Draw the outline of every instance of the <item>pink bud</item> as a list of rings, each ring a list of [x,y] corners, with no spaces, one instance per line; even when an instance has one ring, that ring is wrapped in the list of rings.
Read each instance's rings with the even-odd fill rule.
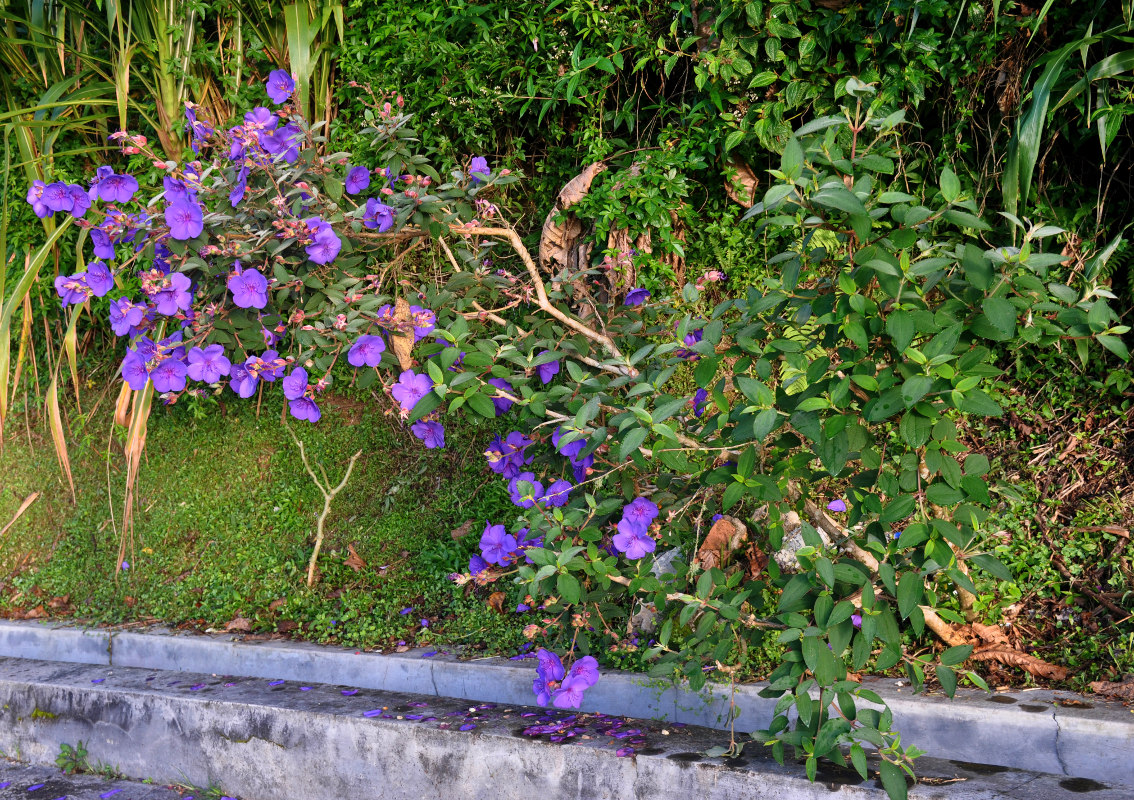
[[[397,104],[399,108],[403,108],[405,104],[402,96],[398,94],[396,101]]]

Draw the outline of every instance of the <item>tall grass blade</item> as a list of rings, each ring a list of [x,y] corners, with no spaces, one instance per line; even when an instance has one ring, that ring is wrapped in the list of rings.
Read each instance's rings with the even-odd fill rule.
[[[7,532],[23,514],[40,496],[40,492],[34,492],[27,496],[8,523],[0,530],[0,538]]]
[[[61,468],[68,481],[73,505],[76,501],[76,493],[70,465],[68,450],[66,442],[66,434],[58,401],[57,372],[56,372],[47,391],[45,403],[49,427],[58,460]]]

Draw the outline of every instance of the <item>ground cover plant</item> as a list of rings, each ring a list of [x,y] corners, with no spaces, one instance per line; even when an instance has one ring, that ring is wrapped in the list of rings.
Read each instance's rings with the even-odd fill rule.
[[[93,257],[78,272],[55,278],[56,293],[75,319],[89,300],[115,291],[115,274],[140,280],[110,304],[109,325],[128,342],[117,411],[126,416],[126,494],[116,572],[130,571],[140,466],[152,402],[233,394],[248,400],[280,386],[291,418],[315,423],[340,359],[357,370],[356,389],[370,389],[428,451],[444,449],[447,416],[461,410],[492,421],[518,411],[518,428],[487,443],[484,454],[516,510],[487,521],[460,585],[515,579],[544,613],[524,634],[568,649],[570,663],[541,647],[535,701],[576,708],[599,675],[591,650],[641,648],[659,675],[680,674],[699,690],[707,670],[736,675],[748,650],[772,639],[784,649],[764,694],[780,698],[772,725],[755,735],[782,761],[789,747],[813,779],[820,759],[850,762],[866,778],[865,744],[879,750],[881,779],[891,796],[903,797],[918,749],[902,745],[887,712],[861,708],[855,700],[881,701],[847,674],[852,669],[903,667],[918,687],[929,668],[950,696],[962,678],[988,688],[963,662],[986,657],[1061,672],[1025,653],[974,648],[950,623],[976,622],[976,574],[1011,580],[1007,567],[988,551],[989,459],[960,443],[957,421],[1004,413],[983,387],[999,374],[989,342],[1018,341],[1035,347],[1092,339],[1122,355],[1122,327],[1096,277],[1117,243],[1087,263],[1078,288],[1047,281],[1068,256],[1043,249],[1059,229],[1006,216],[1012,227],[994,231],[951,170],[911,195],[893,179],[903,119],[867,83],[848,83],[853,105],[801,127],[787,142],[773,184],[751,210],[781,252],[769,260],[778,271],[738,296],[716,289],[719,271],[683,286],[680,305],[655,299],[624,265],[611,265],[603,282],[587,263],[545,274],[490,198],[515,177],[478,157],[439,171],[419,149],[401,98],[372,97],[367,115],[378,163],[359,164],[349,153],[319,153],[323,138],[301,116],[291,75],[275,70],[264,85],[272,107],[256,106],[227,131],[185,105],[194,160],[184,164],[160,158],[142,137],[115,133],[126,155],[141,154],[166,174],[160,186],[144,191],[135,177],[103,165],[87,185],[34,182],[26,197],[37,216],[79,226],[89,238]],[[422,284],[403,279],[397,266],[426,236],[436,241],[450,261],[440,276]],[[297,439],[301,460],[325,499],[305,582],[314,584],[326,516],[360,455],[353,456],[339,485],[322,469],[320,482]],[[934,658],[904,648],[902,620],[918,635],[928,627],[950,646]],[[632,614],[653,614],[657,635],[642,649]],[[678,369],[691,370],[695,394],[673,393]],[[21,284],[35,279],[50,242],[29,263]],[[764,531],[770,554],[757,547],[748,527]],[[976,235],[1012,236],[991,248]]]
[[[203,627],[248,627],[372,647],[414,640],[412,614],[339,628],[346,610],[429,608],[417,641],[463,641],[512,654],[522,640],[544,645],[534,698],[571,706],[592,679],[588,657],[691,681],[773,676],[784,710],[804,702],[802,727],[765,732],[809,763],[884,730],[886,720],[849,712],[859,671],[905,671],[914,682],[1046,680],[1113,690],[1134,665],[1131,649],[1128,307],[1129,246],[1122,241],[1124,105],[1123,15],[1100,6],[1074,20],[1009,5],[864,3],[860,13],[779,3],[725,4],[716,15],[633,4],[597,16],[590,4],[567,2],[533,18],[487,6],[414,7],[417,21],[449,32],[405,43],[396,2],[349,9],[355,30],[379,30],[382,71],[368,72],[372,41],[344,35],[333,4],[247,17],[263,46],[235,56],[219,44],[241,29],[222,14],[190,25],[209,45],[180,77],[165,56],[141,68],[175,118],[190,93],[203,105],[141,137],[114,137],[124,156],[44,158],[73,108],[96,128],[106,99],[94,83],[60,105],[56,122],[39,110],[11,117],[8,179],[24,168],[29,204],[10,199],[11,241],[20,253],[0,278],[0,420],[8,443],[42,414],[55,454],[7,446],[27,488],[0,496],[0,521],[15,517],[58,455],[78,515],[27,506],[12,533],[47,518],[53,532],[103,526],[106,439],[92,448],[91,392],[109,369],[113,333],[130,341],[115,416],[126,452],[109,469],[128,499],[83,549],[65,540],[7,584],[7,613],[65,613],[77,569],[115,577],[70,597],[113,622],[159,615]],[[225,411],[283,459],[270,491],[299,499],[289,525],[261,513],[254,548],[228,527],[235,557],[187,565],[177,574],[204,593],[189,605],[145,570],[159,562],[164,580],[182,561],[138,551],[165,537],[149,477],[184,408],[206,416],[246,393],[256,410]],[[475,518],[437,514],[422,541],[390,497],[418,497],[412,476],[390,481],[380,516],[362,503],[377,460],[363,455],[325,516],[326,543],[309,538],[323,501],[276,416],[283,412],[336,486],[354,453],[372,443],[339,407],[343,397],[383,412],[382,458],[436,457],[457,488],[477,475],[488,496]],[[387,560],[350,536],[351,519],[405,545],[436,592],[354,571]],[[180,501],[178,481],[155,490],[187,515],[240,506],[200,483]],[[118,80],[121,128],[161,115],[148,98],[126,97]],[[350,123],[329,127],[335,69]],[[265,570],[274,577],[269,592],[224,589],[227,574],[254,588]],[[216,68],[229,93],[189,91]],[[887,750],[889,785],[914,754]],[[800,693],[811,679],[827,685],[818,708]],[[996,215],[1002,203],[1059,225]],[[268,76],[267,87],[239,85],[243,68]],[[172,404],[172,420],[151,412],[152,394]],[[1009,182],[996,172],[1010,135]],[[377,101],[348,78],[390,91]],[[90,135],[77,123],[58,142]],[[537,178],[510,183],[520,165]]]

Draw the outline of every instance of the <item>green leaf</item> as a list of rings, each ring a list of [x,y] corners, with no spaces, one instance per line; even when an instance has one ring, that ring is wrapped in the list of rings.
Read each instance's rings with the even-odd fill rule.
[[[911,342],[915,333],[915,323],[912,315],[908,311],[899,310],[891,313],[886,320],[886,329],[894,344],[895,349],[900,353],[905,351]]]
[[[990,297],[985,299],[982,307],[986,318],[1002,335],[1004,339],[1010,339],[1015,330],[1017,313],[1016,307],[1009,300],[999,297]]]
[[[1105,348],[1116,355],[1124,361],[1130,361],[1130,354],[1128,348],[1120,337],[1107,334],[1099,334],[1094,337]]]
[[[1011,582],[1013,578],[1011,571],[1000,561],[992,555],[984,554],[978,554],[967,557],[967,561],[972,563],[1001,580]]]
[[[851,760],[854,767],[864,781],[869,777],[866,754],[861,745],[857,743],[851,744],[850,754]]]
[[[908,790],[905,775],[899,767],[890,761],[882,760],[879,766],[881,782],[890,800],[908,800]]]
[[[631,460],[633,454],[642,444],[645,440],[648,433],[647,429],[643,427],[632,427],[625,435],[622,440],[619,451],[619,457],[622,463]]]
[[[963,645],[949,648],[942,653],[939,660],[942,665],[949,666],[953,666],[963,663],[971,654],[973,649],[973,645]]]
[[[496,415],[494,406],[490,398],[479,392],[475,392],[467,398],[466,404],[481,416],[490,419],[494,419]]]
[[[961,189],[960,181],[954,172],[950,168],[946,168],[942,171],[941,178],[941,188],[943,197],[948,203],[952,204],[959,198]]]
[[[949,698],[953,698],[955,694],[957,686],[957,678],[954,670],[947,666],[938,666],[936,669],[936,675],[945,693]]]
[[[922,399],[928,392],[932,386],[934,379],[931,377],[923,375],[915,375],[906,380],[901,389],[901,393],[902,399],[908,409],[910,408]]]
[[[851,215],[868,216],[867,210],[860,200],[844,186],[838,185],[822,189],[811,196],[810,200],[813,203],[843,211]]]
[[[903,618],[908,618],[912,611],[922,600],[924,588],[924,582],[921,576],[916,572],[911,571],[903,574],[899,580],[897,596],[899,612]]]
[[[557,590],[562,600],[570,604],[578,603],[581,591],[579,582],[573,575],[566,573],[560,573],[557,579]]]

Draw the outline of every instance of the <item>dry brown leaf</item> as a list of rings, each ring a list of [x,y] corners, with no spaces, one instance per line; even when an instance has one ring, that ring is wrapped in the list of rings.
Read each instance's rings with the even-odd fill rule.
[[[399,297],[396,301],[395,306],[394,320],[396,324],[396,329],[390,329],[389,334],[391,348],[398,360],[401,370],[409,370],[413,365],[412,350],[414,342],[414,338],[410,305],[404,298]]]
[[[729,562],[731,553],[742,546],[747,540],[747,529],[741,521],[732,516],[722,516],[713,525],[698,551],[694,560],[695,564],[706,570],[716,567],[721,567]]]
[[[114,417],[115,424],[124,428],[129,428],[132,419],[133,401],[133,391],[128,384],[124,383],[123,384],[116,402]]]
[[[985,642],[991,645],[1003,644],[1010,647],[1010,642],[1000,627],[995,625],[985,625],[973,622],[971,626],[973,632]]]
[[[1038,658],[1002,645],[996,645],[976,650],[972,655],[973,660],[992,660],[1010,666],[1018,667],[1035,676],[1059,681],[1068,679],[1069,672],[1066,668],[1048,663]]]
[[[284,634],[290,633],[298,629],[298,623],[292,620],[283,620],[277,624],[277,632]]]
[[[26,619],[41,619],[49,616],[43,605],[39,605],[34,608],[24,613],[23,618]]]
[[[469,533],[474,520],[467,520],[458,527],[451,531],[451,538],[454,540],[458,540]]]
[[[272,601],[269,605],[269,610],[275,611],[281,607],[286,603],[286,598],[279,598]]]
[[[1096,693],[1112,699],[1120,700],[1128,702],[1134,702],[1134,678],[1120,683],[1107,681],[1096,681],[1088,684],[1091,689]]]
[[[53,598],[48,602],[48,607],[54,610],[64,609],[70,605],[70,594]]]
[[[238,616],[224,626],[224,630],[227,632],[239,632],[246,633],[251,631],[251,623],[248,619]]]
[[[554,264],[561,268],[576,268],[580,259],[579,246],[583,226],[573,214],[562,214],[586,196],[595,177],[606,170],[605,164],[597,162],[587,166],[582,172],[566,184],[560,191],[555,204],[545,220],[542,231],[539,249],[539,263],[545,268],[552,268]],[[562,215],[562,222],[556,221]],[[589,257],[589,245],[586,250]]]
[[[498,613],[502,615],[506,613],[504,607],[506,596],[504,592],[497,591],[490,594],[487,601],[487,605]]]
[[[745,208],[751,208],[755,202],[756,190],[759,184],[759,179],[751,168],[746,163],[736,160],[731,160],[726,164],[725,179],[726,194],[732,200]]]
[[[123,598],[125,603],[128,607],[133,608],[136,604],[136,599],[131,596],[127,596]]]
[[[366,562],[357,554],[353,544],[348,544],[348,548],[349,556],[344,560],[344,564],[352,569],[353,571],[358,572],[367,566]]]

